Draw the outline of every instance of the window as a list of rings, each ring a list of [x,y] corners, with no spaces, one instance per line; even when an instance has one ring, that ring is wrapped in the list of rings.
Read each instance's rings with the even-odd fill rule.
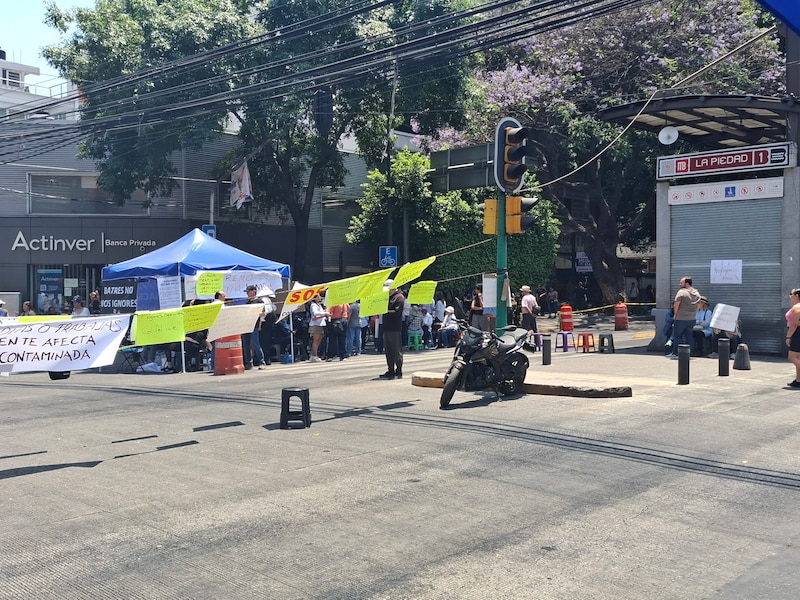
[[[6,86],[16,88],[20,88],[22,79],[21,73],[7,70],[3,68],[2,73],[2,84]]]
[[[134,193],[124,206],[117,206],[109,193],[96,187],[96,175],[60,174],[38,174],[30,174],[30,214],[105,215],[127,215],[148,216],[150,211],[140,206],[146,198],[144,191],[139,190]]]

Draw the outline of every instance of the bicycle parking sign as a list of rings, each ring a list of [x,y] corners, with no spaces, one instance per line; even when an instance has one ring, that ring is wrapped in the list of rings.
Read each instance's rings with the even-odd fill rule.
[[[398,263],[398,258],[397,246],[379,246],[379,265],[381,268],[392,267],[396,267]]]

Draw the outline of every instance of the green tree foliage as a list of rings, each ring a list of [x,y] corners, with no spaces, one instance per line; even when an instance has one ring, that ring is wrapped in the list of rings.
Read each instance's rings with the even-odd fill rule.
[[[441,282],[437,290],[461,291],[480,281],[482,273],[494,273],[496,269],[496,237],[483,235],[478,225],[483,216],[477,205],[480,199],[475,191],[451,192],[441,195],[432,194],[426,174],[430,164],[426,156],[403,149],[392,161],[391,176],[392,185],[388,185],[386,175],[377,169],[370,171],[363,198],[360,202],[362,212],[352,219],[347,238],[353,244],[380,245],[385,239],[389,212],[406,208],[410,214],[410,259],[415,260],[437,255],[437,260],[425,271],[424,278]],[[530,214],[538,216],[537,224],[526,234],[508,236],[508,266],[512,285],[539,285],[547,282],[555,260],[558,223],[554,218],[552,204],[540,201]],[[399,219],[392,219],[399,235]],[[393,198],[393,204],[389,205],[385,198]]]
[[[769,21],[751,0],[710,0],[700,3],[677,0],[665,0],[546,33],[487,53],[470,89],[468,126],[457,132],[443,130],[439,144],[449,145],[483,143],[502,115],[514,116],[533,128],[532,140],[539,157],[537,176],[542,185],[541,192],[557,206],[566,232],[575,234],[582,240],[606,301],[612,302],[625,287],[621,266],[615,254],[620,241],[632,245],[653,240],[654,158],[665,152],[652,134],[632,131],[605,152],[604,148],[619,134],[619,128],[600,121],[594,116],[602,107],[646,98],[657,90],[664,90],[759,33],[759,28]],[[765,38],[746,51],[718,64],[690,87],[673,93],[741,93],[772,94],[784,91],[776,38]]]

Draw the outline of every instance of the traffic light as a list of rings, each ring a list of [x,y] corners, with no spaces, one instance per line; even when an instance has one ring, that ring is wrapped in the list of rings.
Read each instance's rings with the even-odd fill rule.
[[[483,204],[477,205],[483,210],[484,218],[481,224],[483,233],[487,235],[497,235],[498,213],[498,201],[495,199],[487,199]]]
[[[495,179],[498,186],[508,194],[516,193],[522,188],[527,167],[523,162],[527,152],[527,137],[530,130],[526,127],[522,127],[516,119],[510,118],[503,118],[497,126],[496,134],[494,163],[495,167]]]
[[[508,196],[506,199],[506,234],[516,234],[523,233],[532,227],[538,218],[533,216],[524,216],[537,202],[539,198],[525,198],[517,196]]]

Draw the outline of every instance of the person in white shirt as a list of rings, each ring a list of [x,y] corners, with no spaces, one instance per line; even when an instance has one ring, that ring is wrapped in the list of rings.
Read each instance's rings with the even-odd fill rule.
[[[83,299],[79,296],[75,296],[73,299],[73,309],[71,315],[73,318],[82,317],[89,317],[90,313],[89,309],[83,305]]]
[[[446,348],[452,346],[456,335],[458,332],[458,324],[455,319],[454,312],[454,308],[451,306],[447,306],[445,310],[445,315],[438,332],[438,348]]]

